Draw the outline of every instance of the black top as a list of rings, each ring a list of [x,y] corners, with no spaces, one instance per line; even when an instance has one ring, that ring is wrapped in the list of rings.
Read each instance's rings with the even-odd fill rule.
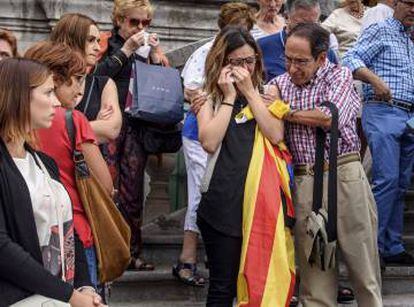
[[[8,306],[35,293],[66,302],[70,300],[73,290],[73,286],[63,281],[46,270],[43,265],[41,251],[36,228],[29,190],[24,179],[9,153],[4,143],[0,137],[0,307]],[[79,239],[75,235],[75,287],[90,285],[86,260]],[[59,172],[54,160],[40,152],[36,152],[54,180],[59,180]],[[31,155],[35,152],[27,145],[26,149]]]
[[[103,90],[107,83],[110,77],[105,76],[101,76],[87,75],[85,82],[85,88],[84,95],[80,103],[76,107],[76,109],[83,113],[89,121],[94,121],[96,119],[101,107],[101,102]]]
[[[244,194],[245,182],[252,154],[256,123],[255,119],[242,124],[237,124],[234,119],[235,116],[247,103],[239,98],[235,103],[232,117],[222,143],[221,150],[217,159],[207,193],[202,194],[201,200],[198,211],[198,216],[218,231],[230,236],[241,237],[242,233],[242,209]]]

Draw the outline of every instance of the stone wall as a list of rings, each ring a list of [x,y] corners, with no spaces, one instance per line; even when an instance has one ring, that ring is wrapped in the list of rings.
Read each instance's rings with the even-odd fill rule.
[[[30,43],[46,38],[53,26],[62,14],[69,12],[81,12],[90,16],[96,20],[103,31],[111,28],[111,22],[112,0],[0,0],[0,27],[6,28],[13,31],[17,36],[20,43],[19,47],[20,51],[24,51]],[[220,5],[229,1],[209,0],[152,0],[155,10],[155,16],[150,31],[159,33],[163,45],[166,50],[175,49],[204,38],[211,37],[216,30],[216,19]],[[253,4],[255,0],[243,0]]]

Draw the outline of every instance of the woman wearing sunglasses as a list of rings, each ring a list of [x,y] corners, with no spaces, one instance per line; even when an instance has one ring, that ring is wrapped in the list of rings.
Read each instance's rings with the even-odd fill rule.
[[[133,63],[136,60],[159,65],[167,65],[168,63],[160,48],[157,33],[147,34],[147,30],[151,22],[153,14],[153,8],[148,0],[115,0],[112,19],[114,27],[107,42],[103,39],[104,53],[94,72],[95,75],[103,75],[111,77],[117,85],[120,108],[124,110],[127,97]],[[109,166],[117,172],[117,188],[119,192],[119,204],[125,214],[126,219],[131,228],[131,252],[132,260],[129,269],[134,270],[153,270],[155,266],[140,259],[140,253],[142,248],[141,229],[143,214],[144,192],[144,173],[147,159],[147,155],[140,140],[142,129],[146,124],[130,117],[123,111],[123,123],[120,135],[114,144],[109,145]],[[144,51],[149,49],[149,54]]]
[[[294,270],[293,245],[288,222],[292,221],[293,208],[290,196],[288,169],[289,154],[283,144],[284,127],[281,118],[290,110],[282,101],[276,100],[268,107],[259,92],[262,83],[263,71],[261,53],[252,36],[243,28],[225,27],[216,38],[206,60],[206,75],[204,89],[208,96],[207,100],[197,115],[200,144],[210,154],[206,171],[201,187],[202,195],[198,211],[197,221],[205,246],[210,268],[210,274],[207,306],[232,306],[237,289],[239,306],[260,306],[263,298],[265,306],[286,306],[289,302],[294,283]]]
[[[41,150],[54,158],[58,165],[61,179],[70,196],[73,208],[74,220],[74,226],[83,245],[88,265],[91,282],[96,289],[98,284],[97,262],[92,231],[77,189],[75,178],[72,143],[68,135],[65,116],[67,109],[73,110],[72,116],[75,129],[75,142],[76,150],[81,151],[89,168],[109,194],[113,194],[113,186],[111,177],[107,166],[97,144],[96,137],[88,120],[82,113],[74,109],[79,98],[83,95],[86,69],[86,63],[81,54],[68,48],[67,45],[47,41],[37,43],[28,49],[25,54],[26,58],[38,61],[47,66],[54,74],[55,94],[62,107],[56,108],[55,117],[49,129],[42,129],[38,132]]]

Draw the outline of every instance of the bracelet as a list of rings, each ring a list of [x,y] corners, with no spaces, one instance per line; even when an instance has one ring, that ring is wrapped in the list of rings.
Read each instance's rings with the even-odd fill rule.
[[[221,105],[226,105],[227,106],[234,107],[234,104],[229,103],[225,102],[221,102]]]
[[[76,289],[76,290],[80,292],[82,292],[84,290],[89,290],[95,292],[93,293],[97,293],[96,289],[94,287],[90,286],[83,286]]]

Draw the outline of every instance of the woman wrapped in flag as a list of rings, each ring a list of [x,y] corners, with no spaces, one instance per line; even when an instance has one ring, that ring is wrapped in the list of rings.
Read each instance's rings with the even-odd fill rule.
[[[198,212],[198,224],[203,238],[210,267],[210,280],[207,301],[207,306],[232,306],[235,295],[239,307],[279,307],[288,306],[293,292],[295,279],[294,252],[293,241],[290,228],[293,224],[294,214],[290,191],[291,175],[290,166],[291,158],[283,142],[284,128],[281,118],[289,111],[289,107],[279,100],[267,104],[259,91],[263,74],[261,53],[250,33],[242,28],[226,27],[218,35],[208,55],[206,63],[206,81],[204,90],[209,95],[197,116],[199,127],[199,139],[204,149],[210,154],[206,174],[202,184],[202,197]]]

